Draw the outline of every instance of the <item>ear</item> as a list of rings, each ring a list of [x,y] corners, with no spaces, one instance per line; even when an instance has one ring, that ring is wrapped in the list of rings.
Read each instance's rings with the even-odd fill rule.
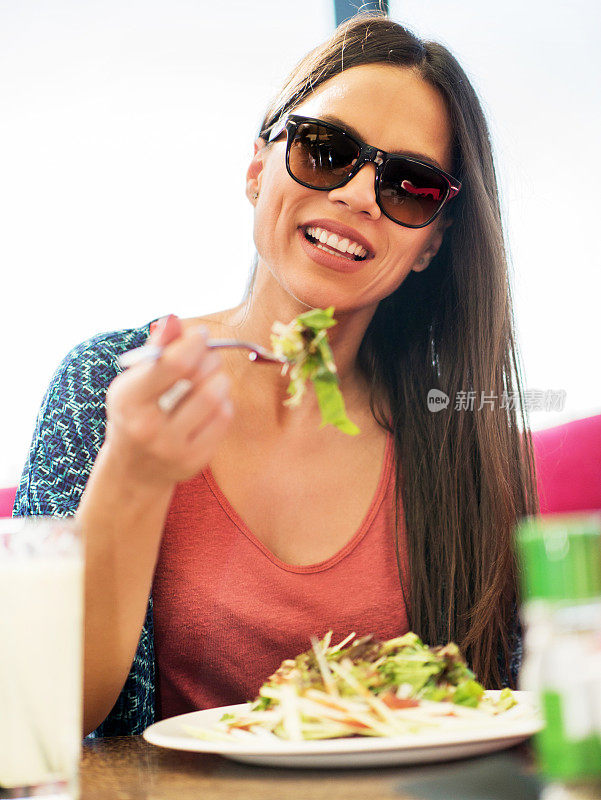
[[[265,148],[266,142],[261,138],[257,138],[254,143],[254,154],[246,173],[246,195],[253,205],[257,202],[253,197],[254,194],[260,191],[260,183],[261,181],[260,174],[262,170],[265,156]]]
[[[452,225],[452,219],[436,220],[436,226],[434,231],[428,242],[426,247],[422,252],[413,266],[412,270],[418,272],[424,271],[428,266],[430,262],[436,255],[442,243],[445,231]]]

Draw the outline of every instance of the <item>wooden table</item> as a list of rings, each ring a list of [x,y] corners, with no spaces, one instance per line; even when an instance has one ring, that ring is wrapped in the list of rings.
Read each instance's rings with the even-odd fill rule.
[[[242,765],[218,756],[169,750],[150,745],[140,736],[88,740],[84,741],[81,769],[81,800],[221,800],[228,798],[250,800],[516,800],[538,800],[541,786],[532,773],[531,761],[527,747],[523,746],[488,756],[419,767],[397,767],[370,769],[320,770],[280,769]]]

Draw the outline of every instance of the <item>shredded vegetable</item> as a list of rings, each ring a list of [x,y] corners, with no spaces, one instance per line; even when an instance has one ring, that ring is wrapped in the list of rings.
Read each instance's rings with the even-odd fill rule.
[[[359,736],[400,736],[443,726],[455,729],[490,724],[491,717],[504,713],[517,703],[510,689],[504,689],[493,701],[466,665],[454,643],[438,647],[427,647],[413,632],[381,643],[370,636],[356,639],[354,633],[335,646],[331,646],[332,630],[322,640],[312,639],[312,648],[293,659],[284,661],[278,670],[263,684],[255,701],[243,712],[224,715],[213,730],[186,728],[189,733],[200,738],[225,741],[249,734],[273,736],[294,741]]]
[[[290,371],[290,382],[288,388],[289,397],[284,404],[297,407],[301,402],[306,389],[306,381],[311,380],[315,390],[322,418],[322,427],[329,424],[350,435],[355,435],[360,432],[358,427],[347,417],[343,398],[339,388],[337,372],[332,353],[327,337],[327,330],[337,324],[333,317],[334,308],[330,307],[324,310],[316,309],[303,313],[287,325],[276,321],[272,327],[271,343],[273,351],[287,360],[282,369],[283,375]]]

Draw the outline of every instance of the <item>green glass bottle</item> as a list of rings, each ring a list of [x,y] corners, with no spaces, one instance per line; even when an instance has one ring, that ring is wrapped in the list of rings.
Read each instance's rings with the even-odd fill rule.
[[[571,514],[526,518],[517,526],[516,540],[521,588],[522,614],[525,629],[524,646],[525,657],[520,679],[520,688],[532,690],[538,695],[546,726],[535,738],[535,747],[541,772],[549,779],[566,783],[601,780],[601,516],[596,514]]]

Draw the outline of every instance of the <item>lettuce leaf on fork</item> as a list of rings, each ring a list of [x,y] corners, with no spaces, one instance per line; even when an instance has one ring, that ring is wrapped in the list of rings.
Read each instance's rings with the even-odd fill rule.
[[[278,355],[288,359],[282,370],[282,374],[290,373],[290,381],[287,392],[290,396],[284,404],[294,407],[300,404],[306,390],[306,381],[311,380],[315,390],[322,419],[322,427],[329,424],[350,435],[357,435],[361,430],[347,417],[343,398],[339,388],[337,372],[332,353],[327,337],[327,329],[337,324],[333,316],[335,307],[330,307],[324,310],[316,309],[303,313],[287,324],[275,322],[272,327],[271,343],[273,351]]]

